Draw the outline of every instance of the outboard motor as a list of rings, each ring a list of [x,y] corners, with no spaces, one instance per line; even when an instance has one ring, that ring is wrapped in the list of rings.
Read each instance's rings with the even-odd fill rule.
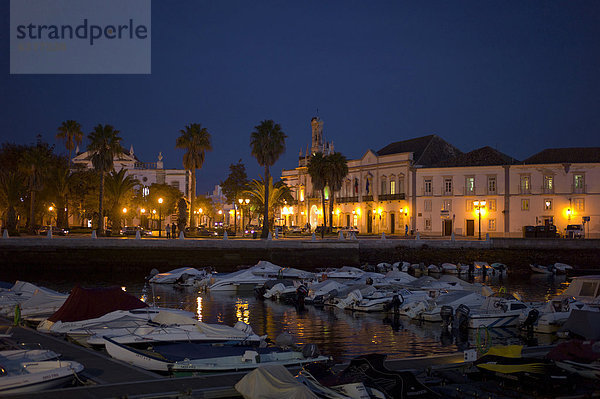
[[[316,344],[305,344],[302,348],[302,353],[305,358],[314,358],[319,356],[320,354],[319,350]]]
[[[532,309],[528,314],[527,318],[525,320],[522,325],[522,327],[526,330],[528,335],[533,334],[533,327],[539,317],[539,311],[536,309]]]
[[[386,304],[384,308],[387,312],[388,311],[392,308],[395,314],[399,313],[400,308],[404,302],[404,298],[403,298],[402,294],[397,294],[392,297],[391,301]]]
[[[440,317],[441,315],[443,329],[447,329],[452,326],[453,320],[454,319],[453,314],[454,312],[452,307],[448,305],[443,305],[440,311]]]
[[[255,288],[254,291],[255,297],[260,300],[264,300],[264,294],[265,294],[267,290],[265,286],[263,284],[263,286]]]
[[[373,285],[373,279],[370,277],[369,276],[366,280],[366,285]]]
[[[305,298],[308,294],[308,290],[306,286],[302,285],[300,285],[296,290],[296,298],[295,302],[296,310],[299,312],[304,310],[304,306]]]
[[[455,327],[460,331],[466,331],[468,328],[468,324],[470,316],[470,308],[464,304],[460,304],[457,308],[455,312],[455,316],[454,321]]]

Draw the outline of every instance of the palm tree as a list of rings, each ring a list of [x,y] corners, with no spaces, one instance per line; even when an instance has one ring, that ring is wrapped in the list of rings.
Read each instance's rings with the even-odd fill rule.
[[[29,233],[32,234],[35,232],[35,216],[34,212],[35,206],[36,192],[41,190],[43,188],[44,180],[51,154],[51,150],[49,147],[39,144],[28,148],[22,155],[19,166],[20,169],[26,177],[26,182],[30,196],[30,206],[28,223]]]
[[[273,217],[276,206],[283,205],[286,201],[290,201],[293,199],[290,188],[281,180],[273,185],[273,178],[269,177],[267,184],[268,189],[266,191],[265,188],[265,182],[262,176],[260,180],[254,179],[248,185],[248,189],[242,192],[242,195],[247,195],[251,197],[255,206],[258,208],[258,212],[262,210],[264,215],[265,203],[268,208],[268,214]],[[265,202],[265,191],[268,193],[268,198]],[[270,216],[267,220],[271,220]]]
[[[314,190],[319,190],[321,194],[323,217],[323,227],[327,224],[326,220],[325,201],[325,188],[327,185],[327,172],[326,170],[328,166],[326,159],[321,152],[312,155],[309,161],[308,168],[308,172],[311,178],[312,186]]]
[[[72,155],[72,151],[76,146],[81,144],[83,137],[83,133],[81,129],[81,125],[77,122],[73,120],[62,121],[62,125],[58,127],[58,133],[56,134],[56,138],[65,141],[65,146],[69,153],[69,166],[71,165]]]
[[[326,179],[330,188],[329,217],[329,227],[332,228],[332,224],[335,192],[339,191],[342,187],[343,182],[348,173],[347,158],[339,152],[335,152],[325,157],[326,168],[325,171]]]
[[[271,120],[265,120],[255,127],[255,131],[251,133],[251,140],[252,154],[257,160],[260,166],[264,166],[265,170],[264,179],[265,196],[264,217],[261,238],[267,238],[269,233],[268,202],[269,198],[268,189],[268,184],[270,176],[269,169],[285,151],[285,138],[287,137],[282,130],[280,125]]]
[[[127,174],[125,169],[122,169],[118,172],[113,170],[106,178],[105,185],[107,198],[109,199],[110,207],[110,214],[114,232],[116,228],[120,228],[121,212],[122,206],[126,205],[133,197],[133,189],[139,182],[138,180]]]
[[[87,149],[91,154],[91,160],[94,168],[100,175],[98,226],[101,234],[104,234],[105,230],[103,212],[103,200],[104,192],[105,174],[113,169],[114,162],[114,157],[122,152],[122,148],[119,142],[123,139],[119,136],[120,132],[110,125],[104,125],[98,124],[88,136],[89,144]]]
[[[183,157],[183,165],[185,169],[191,171],[191,181],[190,204],[194,204],[194,200],[196,192],[196,169],[201,169],[205,159],[205,151],[210,151],[212,150],[210,133],[198,123],[193,123],[184,127],[186,128],[180,130],[181,135],[176,139],[176,148],[184,149],[186,151]],[[190,211],[189,220],[192,227],[192,212]]]
[[[71,185],[70,183],[71,177],[67,161],[62,157],[55,161],[54,165],[49,169],[48,180],[48,184],[51,194],[55,199],[57,214],[57,226],[65,228],[68,227],[68,214],[67,210],[68,197]]]

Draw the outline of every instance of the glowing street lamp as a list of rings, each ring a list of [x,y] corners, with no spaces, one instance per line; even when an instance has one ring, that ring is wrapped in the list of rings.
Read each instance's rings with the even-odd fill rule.
[[[486,202],[485,200],[474,200],[473,204],[478,214],[479,234],[479,238],[477,239],[481,240],[481,216],[482,208],[485,208]]]
[[[162,207],[163,199],[161,196],[159,199],[158,197],[159,209],[159,238],[161,237],[162,229]]]

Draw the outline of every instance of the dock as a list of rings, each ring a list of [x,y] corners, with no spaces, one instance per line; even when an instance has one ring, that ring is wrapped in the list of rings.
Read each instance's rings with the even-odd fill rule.
[[[85,366],[84,371],[79,374],[80,386],[24,394],[10,395],[15,398],[75,399],[80,398],[185,398],[189,397],[200,398],[224,398],[241,397],[233,387],[248,372],[236,372],[185,377],[170,377],[147,371],[112,358],[103,352],[83,347],[68,341],[62,337],[44,334],[25,326],[12,327],[12,341],[24,344],[38,344],[44,349],[49,349],[61,355],[60,359],[77,361]],[[464,356],[461,351],[453,354],[399,359],[387,361],[386,366],[393,370],[431,370],[460,367],[464,363]],[[524,353],[530,356],[546,354],[550,347],[524,348]],[[336,365],[334,369],[343,369],[346,365]],[[9,321],[3,320],[2,325],[7,326]],[[293,374],[300,369],[289,369]]]

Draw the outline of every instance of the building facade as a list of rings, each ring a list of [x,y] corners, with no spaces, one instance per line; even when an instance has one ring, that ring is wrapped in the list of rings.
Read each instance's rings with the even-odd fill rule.
[[[340,192],[336,192],[332,217],[334,227],[356,227],[361,233],[405,235],[419,233],[424,236],[461,236],[474,237],[485,236],[522,237],[524,226],[555,226],[558,232],[563,234],[569,224],[583,224],[587,237],[600,237],[600,148],[571,148],[547,149],[521,162],[489,147],[484,147],[465,154],[436,135],[431,135],[393,143],[377,151],[368,150],[361,158],[348,161],[349,173]],[[283,171],[282,178],[292,190],[295,202],[282,209],[281,222],[289,226],[321,225],[323,220],[320,193],[313,190],[307,168],[308,156],[301,157],[297,168]],[[327,203],[331,194],[326,190]]]

